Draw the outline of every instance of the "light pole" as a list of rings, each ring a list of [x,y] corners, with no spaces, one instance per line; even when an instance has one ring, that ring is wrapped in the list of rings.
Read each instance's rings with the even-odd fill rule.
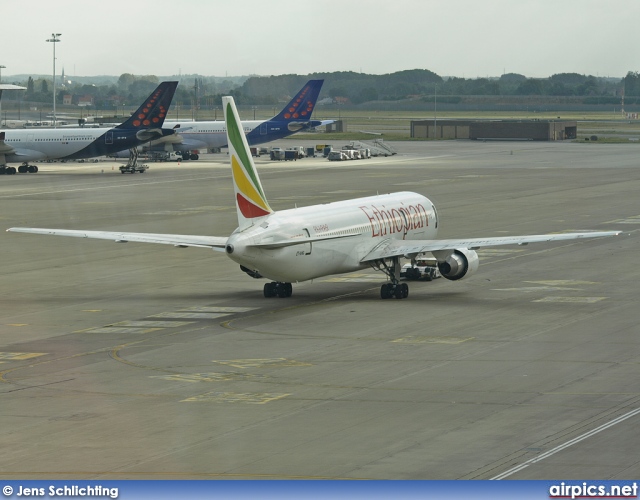
[[[56,43],[60,41],[59,37],[61,36],[61,33],[52,33],[52,38],[45,40],[49,42],[53,43],[53,118],[54,128],[56,128],[56,80],[55,63],[56,59],[55,52]]]
[[[2,108],[1,103],[2,91],[0,88],[0,127],[2,124]],[[2,69],[6,68],[6,66],[2,65],[0,65],[0,86],[2,82],[1,73]]]
[[[437,138],[437,84],[435,84],[434,87],[434,139]]]

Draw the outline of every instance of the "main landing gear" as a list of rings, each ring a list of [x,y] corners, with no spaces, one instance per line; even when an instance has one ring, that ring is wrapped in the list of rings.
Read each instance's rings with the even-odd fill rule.
[[[284,282],[269,282],[264,285],[264,294],[265,298],[276,297],[284,298],[292,296],[292,284]]]
[[[17,173],[38,173],[38,167],[34,165],[30,165],[26,163],[24,163],[17,168],[4,165],[0,165],[0,175],[13,175]]]
[[[380,291],[380,295],[382,299],[396,298],[397,299],[404,299],[408,297],[409,293],[409,288],[407,284],[399,282],[401,265],[400,267],[400,257],[394,257],[390,259],[390,264],[384,259],[379,260],[372,263],[372,267],[385,273],[391,281],[382,285]]]
[[[18,167],[18,173],[37,173],[38,171],[38,167],[34,165],[29,165],[28,163],[24,163]]]

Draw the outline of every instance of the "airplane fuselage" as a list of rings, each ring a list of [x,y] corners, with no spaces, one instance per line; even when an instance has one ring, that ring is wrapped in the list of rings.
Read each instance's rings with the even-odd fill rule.
[[[227,244],[227,255],[237,263],[270,279],[282,282],[300,282],[328,275],[355,271],[370,266],[361,262],[378,240],[381,245],[390,240],[416,240],[435,239],[437,232],[437,213],[431,201],[422,195],[409,192],[400,192],[275,212],[256,221],[254,225],[242,231],[236,231],[229,238]]]
[[[139,131],[132,129],[107,128],[87,129],[77,129],[14,130],[5,130],[5,144],[14,151],[5,153],[5,163],[30,162],[47,159],[80,159],[100,156],[131,148],[141,143],[137,135]],[[164,133],[171,132],[166,129],[158,129]]]
[[[18,170],[22,172],[29,162],[46,159],[81,159],[113,154],[119,151],[131,149],[151,140],[175,134],[173,130],[161,128],[165,119],[178,82],[168,81],[160,84],[128,119],[116,127],[92,129],[70,129],[12,130],[0,131],[0,173],[16,174],[15,167],[6,167],[7,163],[24,163]],[[37,172],[37,167],[30,165],[28,171]]]
[[[150,150],[188,151],[221,148],[227,146],[227,140],[226,129],[224,121],[180,122],[172,122],[166,121],[164,127],[171,128],[180,125],[176,132],[178,136],[158,140],[151,143]],[[262,144],[283,138],[304,129],[309,129],[322,124],[317,120],[302,122],[292,122],[269,120],[252,120],[241,122],[243,130],[250,146]],[[145,145],[145,149],[150,148]]]

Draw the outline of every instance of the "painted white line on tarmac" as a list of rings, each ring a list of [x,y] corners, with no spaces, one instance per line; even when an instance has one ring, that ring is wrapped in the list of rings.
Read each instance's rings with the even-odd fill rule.
[[[599,433],[640,413],[640,408],[638,408],[596,428],[573,439],[523,463],[492,478],[489,480],[500,480],[510,476],[528,467],[533,464],[541,461],[567,448]]]

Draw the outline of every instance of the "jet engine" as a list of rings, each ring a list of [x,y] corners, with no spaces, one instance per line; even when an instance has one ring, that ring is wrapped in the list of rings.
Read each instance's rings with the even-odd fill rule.
[[[477,254],[475,251],[464,248],[460,249],[456,249],[443,260],[438,259],[438,268],[442,276],[449,280],[459,280],[469,276],[475,272],[479,266],[479,259]]]

